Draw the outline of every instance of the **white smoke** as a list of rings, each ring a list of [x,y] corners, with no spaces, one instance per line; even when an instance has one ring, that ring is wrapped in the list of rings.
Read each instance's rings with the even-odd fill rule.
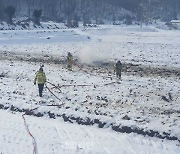
[[[104,61],[106,58],[106,56],[101,53],[102,48],[100,51],[96,45],[92,45],[91,43],[91,46],[87,46],[81,49],[80,53],[79,54],[79,59],[81,63],[91,64],[96,61]]]

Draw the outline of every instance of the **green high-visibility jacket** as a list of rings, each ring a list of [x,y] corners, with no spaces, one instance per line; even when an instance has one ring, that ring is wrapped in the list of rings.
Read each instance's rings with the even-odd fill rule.
[[[71,64],[71,66],[73,61],[73,57],[70,53],[67,57],[67,60],[68,64]]]
[[[38,71],[36,74],[34,81],[35,84],[37,81],[37,84],[44,84],[46,81],[46,76],[44,72],[42,71]]]

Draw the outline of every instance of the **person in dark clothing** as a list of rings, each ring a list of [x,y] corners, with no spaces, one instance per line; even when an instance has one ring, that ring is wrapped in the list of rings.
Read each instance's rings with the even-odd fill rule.
[[[42,97],[42,92],[44,88],[44,84],[38,84],[39,94],[40,97]]]
[[[38,72],[37,71],[34,81],[34,85],[36,85],[36,82],[38,84],[39,94],[40,97],[42,97],[42,93],[44,88],[44,85],[46,81],[46,76],[44,72],[43,73],[43,69],[41,66]]]
[[[69,52],[68,51],[67,60],[67,67],[69,71],[72,71],[73,57],[71,53]]]
[[[122,67],[122,63],[119,61],[118,61],[115,66],[116,77],[120,79],[121,79],[121,75]]]

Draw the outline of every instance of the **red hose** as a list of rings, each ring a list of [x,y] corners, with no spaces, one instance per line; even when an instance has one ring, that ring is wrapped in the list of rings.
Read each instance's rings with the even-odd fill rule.
[[[22,117],[24,121],[25,126],[28,133],[33,140],[33,154],[37,154],[37,146],[36,141],[34,137],[31,133],[27,124],[26,120],[24,116],[25,116],[25,112],[22,116]]]

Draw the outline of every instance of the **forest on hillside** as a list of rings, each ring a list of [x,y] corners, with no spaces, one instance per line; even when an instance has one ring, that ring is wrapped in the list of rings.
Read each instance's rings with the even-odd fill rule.
[[[8,6],[12,6],[14,9],[14,14],[11,16],[17,18],[22,17],[33,18],[33,14],[34,10],[41,10],[41,20],[45,21],[49,21],[64,22],[72,20],[88,22],[95,22],[96,24],[100,24],[108,21],[112,22],[116,21],[129,20],[134,20],[138,21],[142,20],[145,22],[160,19],[164,21],[169,21],[173,19],[178,19],[180,10],[180,0],[0,0],[0,20],[7,20],[7,12],[5,11]]]

